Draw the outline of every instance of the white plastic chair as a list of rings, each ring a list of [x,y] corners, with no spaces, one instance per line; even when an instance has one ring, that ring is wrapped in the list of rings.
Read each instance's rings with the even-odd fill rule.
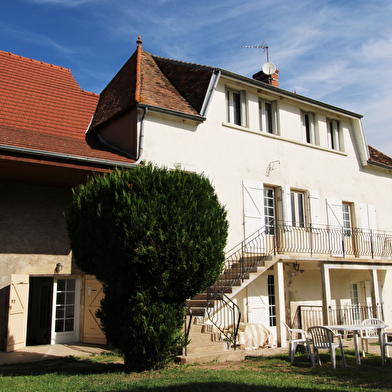
[[[309,358],[310,352],[310,344],[308,339],[307,332],[301,329],[291,329],[287,324],[283,323],[283,324],[286,328],[289,339],[289,358],[291,362],[293,362],[298,345],[302,345],[305,347],[307,358]]]
[[[361,342],[362,346],[363,356],[365,359],[365,353],[364,344],[366,341],[366,352],[368,352],[368,340],[371,339],[379,339],[379,332],[381,332],[377,329],[369,329],[361,331]],[[372,325],[385,326],[385,324],[382,320],[375,318],[369,318],[364,320],[363,320],[361,324],[364,325]]]
[[[388,348],[390,346],[392,346],[392,341],[388,341],[388,337],[391,336],[392,338],[392,333],[391,331],[387,332],[389,331],[385,332],[383,332],[382,337],[382,345],[381,349],[382,363],[383,367],[385,365],[386,359],[389,355]]]
[[[341,352],[342,360],[344,368],[346,364],[343,348],[342,338],[340,334],[335,334],[330,328],[322,326],[315,326],[309,328],[308,332],[312,335],[313,351],[311,358],[313,363],[313,367],[315,367],[315,360],[317,355],[318,362],[321,367],[321,363],[319,355],[319,349],[329,349],[331,354],[331,360],[334,370],[336,367],[336,349],[340,348]],[[334,342],[334,338],[338,338],[339,342],[337,343]]]

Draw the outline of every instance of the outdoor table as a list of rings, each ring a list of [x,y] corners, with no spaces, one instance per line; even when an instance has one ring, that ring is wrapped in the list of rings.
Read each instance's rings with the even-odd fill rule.
[[[359,324],[361,325],[329,325],[328,328],[329,328],[336,331],[353,331],[354,337],[355,350],[357,366],[361,364],[360,352],[358,340],[358,336],[360,331],[375,329],[380,330],[378,331],[380,347],[381,351],[382,349],[382,332],[381,330],[389,326],[387,325],[365,325]]]

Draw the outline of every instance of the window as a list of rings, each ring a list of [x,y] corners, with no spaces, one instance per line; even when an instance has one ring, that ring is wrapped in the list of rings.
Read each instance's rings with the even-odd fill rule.
[[[352,283],[354,284],[350,284],[350,291],[352,308],[352,312],[353,320],[355,321],[359,321],[360,319],[360,311],[359,306],[360,308],[359,302],[358,291],[358,287],[356,283]]]
[[[303,192],[291,191],[290,195],[291,201],[292,226],[295,227],[304,227],[305,223],[304,202],[304,196]]]
[[[339,122],[336,120],[327,120],[327,125],[328,143],[328,147],[334,150],[340,151],[342,150],[341,146],[342,147],[340,139]]]
[[[242,126],[246,126],[246,109],[245,92],[241,91],[227,90],[226,94],[227,106],[227,122],[237,125]]]
[[[68,332],[74,330],[75,296],[75,279],[58,279],[57,282],[56,299],[55,328],[55,332]]]
[[[306,143],[312,144],[316,144],[315,121],[314,123],[314,113],[308,112],[303,112],[302,115],[302,120],[304,132],[304,138]]]
[[[274,222],[275,218],[274,207],[274,190],[271,188],[264,188],[264,206],[265,228],[265,233],[267,234],[274,235]]]
[[[272,327],[276,326],[276,309],[275,292],[274,279],[274,275],[268,275],[268,288],[269,308],[269,326]]]
[[[351,211],[350,204],[346,203],[343,203],[342,206],[343,219],[344,235],[346,237],[351,237]]]
[[[259,101],[259,118],[260,130],[267,133],[272,134],[277,134],[277,117],[276,102]]]

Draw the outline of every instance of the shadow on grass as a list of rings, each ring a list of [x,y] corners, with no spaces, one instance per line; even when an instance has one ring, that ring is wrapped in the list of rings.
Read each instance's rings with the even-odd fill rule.
[[[40,375],[54,373],[71,375],[111,373],[114,372],[124,372],[124,365],[120,363],[108,363],[96,362],[89,359],[80,359],[70,356],[60,358],[44,360],[37,362],[32,362],[7,364],[0,366],[0,375],[9,376]]]
[[[333,370],[329,353],[321,353],[322,366],[312,367],[311,361],[303,354],[297,354],[292,365],[286,355],[279,355],[268,357],[248,358],[235,368],[217,363],[198,365],[176,366],[166,368],[161,371],[149,372],[132,377],[124,372],[124,365],[120,363],[110,363],[98,362],[88,359],[78,359],[71,357],[47,360],[36,363],[24,363],[0,366],[0,376],[37,376],[46,374],[71,375],[103,375],[111,373],[119,374],[112,386],[108,386],[107,391],[154,391],[161,392],[172,391],[176,392],[187,391],[241,392],[245,391],[266,390],[273,392],[300,391],[304,392],[322,390],[328,392],[335,391],[368,389],[380,391],[392,391],[392,380],[390,374],[392,363],[390,359],[383,368],[380,356],[368,355],[362,359],[362,366],[356,365],[355,351],[345,351],[347,367],[342,366],[341,356],[337,356],[337,368]]]

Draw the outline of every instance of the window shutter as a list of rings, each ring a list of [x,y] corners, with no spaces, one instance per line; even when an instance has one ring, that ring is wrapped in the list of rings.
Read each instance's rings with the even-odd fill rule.
[[[286,185],[285,185],[281,187],[282,199],[282,203],[283,223],[287,229],[292,227],[292,221],[291,200],[291,195],[290,186]]]
[[[319,195],[318,191],[313,190],[309,190],[308,194],[309,200],[309,205],[311,222],[310,223],[315,227],[319,226],[320,224],[320,202]]]
[[[328,225],[332,228],[343,227],[343,216],[342,205],[342,201],[337,199],[327,199],[327,209]]]

